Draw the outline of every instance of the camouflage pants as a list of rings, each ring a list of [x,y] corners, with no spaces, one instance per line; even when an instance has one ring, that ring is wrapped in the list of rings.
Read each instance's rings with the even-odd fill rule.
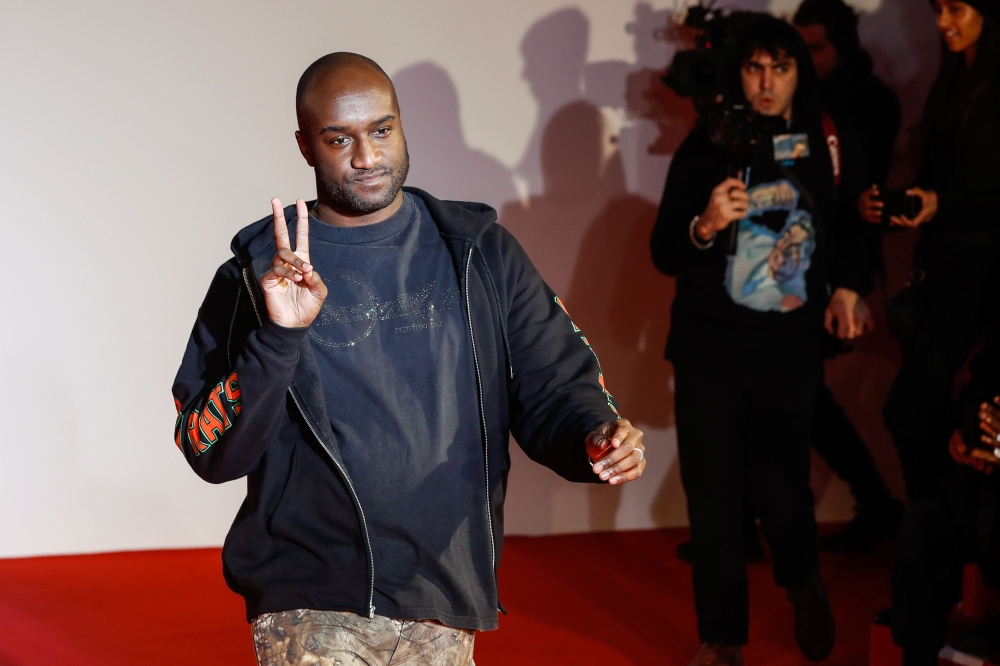
[[[400,621],[378,616],[370,620],[352,613],[300,609],[261,615],[252,622],[253,636],[259,666],[473,666],[474,631],[453,629],[431,621]]]

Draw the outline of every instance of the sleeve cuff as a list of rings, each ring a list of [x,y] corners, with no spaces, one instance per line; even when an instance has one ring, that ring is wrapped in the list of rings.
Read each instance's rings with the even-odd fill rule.
[[[270,318],[266,318],[257,333],[258,341],[271,352],[280,357],[290,360],[295,358],[302,343],[310,327],[289,328],[281,326],[273,322]]]

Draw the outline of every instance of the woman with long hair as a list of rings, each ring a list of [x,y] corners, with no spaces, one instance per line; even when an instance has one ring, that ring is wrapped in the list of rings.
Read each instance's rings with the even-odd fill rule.
[[[909,286],[887,304],[887,315],[903,350],[903,363],[885,404],[884,416],[899,453],[908,497],[913,502],[938,495],[949,470],[947,443],[953,427],[950,416],[954,380],[961,367],[995,319],[1000,216],[1000,32],[994,18],[997,0],[932,0],[942,43],[940,67],[926,101],[920,127],[925,149],[917,184],[906,193],[919,197],[922,207],[916,216],[895,215],[890,218],[891,226],[920,230]],[[862,213],[869,222],[878,222],[883,208],[874,187],[861,197]]]
[[[996,0],[932,0],[943,45],[939,71],[926,102],[920,128],[924,142],[924,155],[917,182],[907,193],[921,198],[921,210],[915,216],[895,215],[889,219],[893,226],[920,230],[910,284],[887,305],[887,315],[903,350],[903,363],[885,404],[884,415],[897,447],[911,504],[902,523],[893,575],[892,633],[904,652],[904,666],[936,666],[944,640],[948,615],[960,596],[962,564],[982,557],[995,559],[997,526],[982,530],[996,511],[997,486],[969,468],[956,469],[949,455],[949,439],[957,426],[952,396],[955,377],[968,356],[995,322],[1000,224],[1000,36],[996,22]],[[864,217],[874,223],[881,217],[882,205],[873,199],[879,194],[874,187],[859,201]],[[954,454],[957,461],[971,464],[963,455]],[[995,383],[992,370],[984,380]],[[985,627],[986,637],[996,629]]]

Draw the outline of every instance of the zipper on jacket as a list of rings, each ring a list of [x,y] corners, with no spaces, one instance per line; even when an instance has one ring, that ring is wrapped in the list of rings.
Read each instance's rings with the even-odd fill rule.
[[[504,310],[501,306],[499,295],[485,256],[479,246],[475,244],[475,249],[479,254],[483,262],[494,297],[497,308],[502,338],[506,353],[509,372],[509,378],[513,379],[512,356],[509,344],[505,320],[503,314]]]
[[[229,328],[226,344],[226,356],[228,365],[230,370],[234,369],[231,357],[231,350],[232,336],[235,323],[237,317],[242,289],[242,285],[239,285],[237,295]]]
[[[369,592],[369,619],[373,619],[375,614],[375,608],[373,604],[374,580],[374,560],[365,516],[359,499],[349,476],[346,471],[327,448],[325,443],[308,418],[305,418],[305,413],[294,392],[289,391],[297,409],[300,411],[310,430],[341,474],[347,483],[350,492],[355,502],[361,517],[367,551],[371,565],[371,570]],[[262,325],[262,319],[258,310],[257,303],[248,273],[246,268],[243,268],[243,276],[246,283],[254,312],[259,324]],[[491,528],[491,541],[492,539],[492,526]]]
[[[489,468],[488,455],[489,455],[487,426],[485,417],[482,382],[471,313],[469,278],[473,249],[470,248],[465,267],[465,293],[466,309],[476,374],[481,422],[484,444],[486,504],[491,546],[491,563],[495,580],[496,574],[496,551],[492,520],[491,497],[489,479]]]

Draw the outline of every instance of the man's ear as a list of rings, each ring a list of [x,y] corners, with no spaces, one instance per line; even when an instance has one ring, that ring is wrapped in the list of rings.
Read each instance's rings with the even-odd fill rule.
[[[301,132],[297,130],[295,136],[300,152],[310,167],[314,167],[315,165],[311,150],[304,137]]]

